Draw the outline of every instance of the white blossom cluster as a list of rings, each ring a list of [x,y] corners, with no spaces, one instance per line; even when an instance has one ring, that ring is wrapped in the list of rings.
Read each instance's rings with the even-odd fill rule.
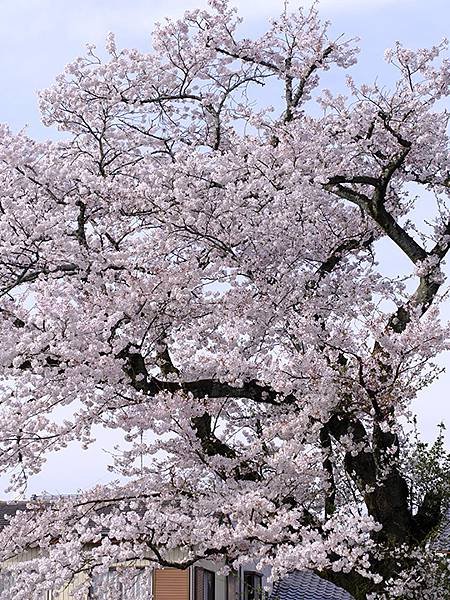
[[[417,573],[431,571],[421,552],[436,523],[411,510],[400,458],[401,419],[409,414],[411,400],[439,373],[433,359],[448,346],[448,327],[438,311],[447,289],[441,267],[450,246],[448,116],[436,103],[450,94],[450,62],[441,59],[447,44],[413,52],[398,45],[385,55],[398,72],[398,83],[390,90],[377,83],[359,86],[349,76],[347,97],[320,88],[320,73],[331,68],[349,68],[357,58],[353,41],[331,39],[316,8],[284,13],[256,40],[240,37],[238,15],[225,0],[210,0],[208,9],[186,12],[183,18],[156,26],[151,53],[119,48],[112,34],[107,38],[106,58],[92,46],[39,95],[44,122],[67,133],[61,141],[40,143],[0,127],[0,388],[0,462],[15,490],[42,467],[49,452],[61,450],[76,439],[89,447],[97,425],[122,431],[125,443],[112,468],[127,480],[50,502],[38,502],[32,510],[17,515],[0,535],[0,561],[37,551],[33,559],[14,563],[13,599],[36,600],[41,592],[78,581],[80,598],[93,577],[103,577],[110,567],[146,559],[150,565],[188,566],[201,558],[224,558],[230,568],[248,559],[272,568],[274,579],[296,569],[313,569],[352,591],[365,585],[367,598],[408,598],[420,577],[406,567],[399,580],[385,550],[398,547],[402,566],[417,552]],[[374,254],[374,243],[385,237],[409,258],[416,291],[396,278],[386,277]],[[433,192],[439,208],[425,244],[413,224],[410,183]],[[273,106],[265,106],[258,90],[269,83],[279,94]]]

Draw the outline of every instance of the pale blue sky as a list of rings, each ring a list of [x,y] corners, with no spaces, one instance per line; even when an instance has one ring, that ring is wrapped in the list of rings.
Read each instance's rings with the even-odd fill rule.
[[[204,5],[203,0],[0,0],[0,122],[6,122],[16,131],[27,125],[29,135],[43,139],[54,136],[54,132],[48,131],[41,125],[36,99],[36,91],[50,85],[64,65],[83,52],[86,43],[91,42],[103,46],[106,34],[110,31],[116,32],[119,45],[148,49],[150,45],[150,32],[155,21],[167,16],[180,15],[185,9]],[[360,37],[361,54],[359,65],[352,70],[357,79],[372,80],[377,74],[388,83],[393,78],[383,61],[383,51],[397,40],[414,47],[431,45],[449,34],[450,5],[447,0],[323,0],[320,4],[323,17],[332,21],[332,29],[336,35],[344,33],[351,37]],[[66,493],[88,485],[107,481],[111,476],[106,470],[108,455],[100,449],[109,446],[114,434],[106,436],[93,448],[82,454],[78,448],[70,449],[62,455],[51,457],[44,471],[31,482],[29,492],[47,491]],[[435,432],[435,425],[442,419],[447,420],[450,427],[450,407],[448,399],[450,376],[446,375],[431,387],[415,405],[425,438],[431,438]],[[283,5],[283,0],[236,0],[245,19],[248,32],[261,30],[268,16],[277,16]],[[389,263],[395,269],[406,266],[399,256]]]
[[[180,14],[187,8],[205,4],[204,0],[58,0],[0,0],[0,71],[3,83],[0,98],[0,119],[20,128],[27,123],[33,135],[48,136],[40,128],[35,96],[37,90],[48,86],[67,63],[84,49],[85,42],[93,42],[102,45],[108,31],[116,31],[120,45],[148,48],[150,31],[154,22],[166,15]],[[450,6],[446,0],[328,0],[322,0],[321,9],[324,17],[333,21],[333,31],[361,37],[362,52],[359,72],[370,74],[383,70],[382,58],[384,49],[398,39],[409,45],[428,45],[445,36],[450,16]],[[267,16],[276,15],[284,0],[236,0],[247,20],[247,29],[261,29]]]

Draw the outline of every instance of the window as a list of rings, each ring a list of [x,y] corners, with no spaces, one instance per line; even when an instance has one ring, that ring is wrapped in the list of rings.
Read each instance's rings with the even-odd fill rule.
[[[106,573],[93,576],[89,592],[89,600],[147,600],[151,592],[151,577],[150,570],[146,568],[130,568],[119,570],[112,568]]]
[[[204,569],[204,579],[203,600],[215,600],[215,573]]]
[[[11,572],[2,570],[0,572],[0,598],[3,598],[3,592],[11,592],[11,588],[13,580],[13,576]],[[53,591],[49,590],[43,592],[43,598],[46,600],[53,600],[54,596]]]
[[[5,592],[10,590],[10,587],[12,583],[12,576],[10,572],[8,571],[1,570],[0,573],[0,592]]]
[[[215,600],[215,573],[201,567],[195,567],[195,600]]]
[[[244,600],[264,600],[264,595],[262,583],[262,578],[261,574],[247,571],[248,572],[244,572]]]
[[[227,577],[227,597],[226,595],[227,600],[238,600],[240,596],[239,591],[239,581],[238,577],[237,572],[232,571]]]

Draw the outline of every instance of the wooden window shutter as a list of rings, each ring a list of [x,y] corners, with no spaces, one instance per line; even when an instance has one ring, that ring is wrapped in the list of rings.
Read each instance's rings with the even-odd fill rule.
[[[200,567],[195,567],[194,594],[194,600],[204,600],[204,569]]]
[[[166,568],[162,569],[156,569],[154,573],[154,600],[189,600],[189,572],[190,571],[172,568]]]

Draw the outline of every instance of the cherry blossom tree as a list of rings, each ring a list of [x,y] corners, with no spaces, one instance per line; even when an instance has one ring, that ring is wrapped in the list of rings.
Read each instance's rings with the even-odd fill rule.
[[[315,7],[281,14],[258,39],[242,38],[239,17],[226,0],[209,0],[209,9],[188,11],[182,19],[155,26],[150,53],[117,48],[113,34],[108,37],[105,58],[92,47],[39,96],[44,123],[65,133],[58,142],[40,143],[2,127],[0,149],[0,303],[2,403],[0,417],[1,462],[16,489],[42,467],[49,452],[62,450],[75,439],[89,446],[95,425],[123,431],[124,444],[113,468],[126,479],[49,503],[37,502],[33,512],[20,513],[0,535],[3,561],[34,545],[42,549],[38,558],[16,566],[14,599],[29,600],[48,587],[57,589],[81,572],[100,576],[111,564],[147,557],[152,564],[186,567],[201,558],[223,558],[231,569],[247,559],[272,568],[273,579],[295,569],[311,569],[348,590],[357,598],[434,598],[429,575],[442,567],[426,544],[443,517],[447,487],[439,477],[414,495],[404,451],[411,400],[440,373],[433,359],[448,346],[448,328],[438,310],[447,292],[442,266],[450,246],[450,171],[445,100],[450,93],[450,61],[444,57],[447,43],[413,52],[398,44],[385,55],[398,80],[391,88],[347,80],[346,95],[320,88],[321,72],[353,66],[358,55],[353,40],[331,38]],[[410,277],[386,277],[376,252],[382,239],[410,260]],[[426,226],[415,218],[416,197],[424,192],[431,199]]]

